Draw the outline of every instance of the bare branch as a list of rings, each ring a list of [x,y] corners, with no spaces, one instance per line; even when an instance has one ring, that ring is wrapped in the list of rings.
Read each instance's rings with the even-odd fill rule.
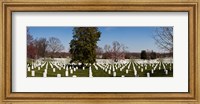
[[[49,47],[50,49],[53,53],[58,52],[64,50],[64,47],[59,39],[54,37],[50,37],[49,40]]]
[[[173,52],[173,27],[159,27],[161,28],[156,28],[156,30],[154,35],[154,39],[156,43],[157,46],[162,49],[166,51]]]

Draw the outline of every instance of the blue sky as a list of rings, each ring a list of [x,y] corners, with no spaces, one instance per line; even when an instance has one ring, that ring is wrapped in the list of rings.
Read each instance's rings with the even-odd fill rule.
[[[101,33],[100,41],[98,41],[98,46],[102,47],[102,48],[107,44],[112,45],[113,40],[114,41],[117,41],[123,44],[129,48],[126,49],[130,52],[141,52],[141,50],[153,50],[157,52],[161,52],[161,51],[155,44],[155,40],[154,42],[153,36],[156,27],[99,27],[99,31],[100,30],[102,34]],[[62,43],[65,47],[65,51],[67,51],[68,53],[69,48],[69,44],[72,39],[73,33],[72,35],[72,31],[73,27],[34,27],[32,26],[28,28],[31,35],[32,35],[34,39],[37,38],[43,37],[48,39],[50,37],[56,37],[60,39]]]

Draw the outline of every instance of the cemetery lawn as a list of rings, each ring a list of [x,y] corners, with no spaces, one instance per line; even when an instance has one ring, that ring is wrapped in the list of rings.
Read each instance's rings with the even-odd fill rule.
[[[92,75],[94,77],[133,77],[147,77],[147,73],[150,73],[150,77],[173,77],[173,64],[171,64],[171,69],[169,63],[159,63],[159,65],[153,64],[146,64],[144,67],[144,65],[132,62],[130,62],[125,65],[124,65],[118,66],[116,63],[114,71],[112,65],[108,65],[108,70],[104,70],[107,69],[105,68],[106,64],[102,64],[101,66],[96,64],[97,65],[91,65]],[[70,65],[65,65],[59,66],[61,68],[58,68],[58,65],[57,66],[52,63],[50,62],[52,61],[46,61],[43,66],[40,66],[40,70],[38,70],[38,67],[32,68],[34,69],[27,70],[27,77],[39,77],[43,77],[43,73],[45,72],[45,69],[47,69],[47,77],[57,77],[57,74],[61,74],[61,77],[74,77],[72,76],[81,77],[89,77],[89,66],[86,66],[84,70],[79,66],[71,66],[71,69],[70,68],[69,69]],[[66,71],[66,66],[68,66],[68,74],[67,76],[65,75]],[[35,75],[33,76],[31,74],[33,70],[35,73]],[[33,65],[29,64],[28,65],[27,67],[31,67]],[[119,69],[123,66],[125,67],[121,70]],[[116,72],[116,76],[112,74],[115,72]],[[165,71],[165,70],[168,70],[167,75]],[[77,68],[74,72],[73,68]],[[73,73],[69,72],[71,71],[69,70],[73,70]],[[53,72],[53,69],[54,68],[55,68],[55,72]],[[134,66],[135,68],[136,71],[134,71]],[[109,70],[110,70],[110,75],[108,71]],[[153,73],[152,70],[152,69],[154,69]],[[100,67],[103,66],[104,68]],[[160,65],[160,69],[159,67]],[[143,72],[142,70],[143,68]],[[53,68],[52,67],[53,65]]]

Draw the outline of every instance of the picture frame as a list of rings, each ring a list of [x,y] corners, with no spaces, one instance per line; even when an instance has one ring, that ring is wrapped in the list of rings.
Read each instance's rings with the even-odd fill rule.
[[[14,1],[5,1],[1,2],[1,8],[3,12],[1,18],[1,22],[2,24],[0,29],[2,30],[0,38],[1,42],[0,48],[1,58],[1,73],[0,71],[1,79],[1,94],[0,101],[6,103],[13,102],[28,102],[32,103],[36,102],[41,103],[52,103],[56,102],[63,103],[89,103],[93,102],[108,103],[143,103],[156,103],[160,102],[165,103],[179,103],[177,102],[186,103],[199,103],[200,99],[198,95],[200,94],[198,88],[200,87],[199,82],[199,57],[199,45],[200,43],[198,34],[200,35],[198,31],[200,23],[199,22],[199,1],[193,1],[185,0],[185,2],[180,2],[177,0],[172,0],[172,2],[163,2],[159,0],[155,0],[151,1],[145,0],[140,2],[127,0],[123,1],[118,0],[116,1],[112,0],[106,1],[91,1],[89,0],[79,1],[62,0],[64,1],[54,2],[53,0],[41,1],[31,1],[27,2],[23,0],[18,0]],[[144,93],[146,92],[124,93],[111,93],[107,92],[89,93],[75,93],[69,92],[65,93],[63,92],[59,93],[43,92],[29,92],[25,93],[21,92],[12,92],[12,43],[12,12],[26,12],[62,12],[66,11],[73,12],[85,12],[83,11],[92,12],[114,12],[118,11],[123,12],[132,12],[130,11],[139,12],[188,12],[189,21],[188,25],[189,29],[189,50],[188,48],[189,54],[189,69],[189,79],[189,92],[185,93],[171,92],[152,92]]]

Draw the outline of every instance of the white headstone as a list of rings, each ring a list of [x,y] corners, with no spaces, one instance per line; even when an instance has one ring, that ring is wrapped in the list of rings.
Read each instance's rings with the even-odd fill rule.
[[[141,72],[143,72],[143,68],[141,68]]]
[[[46,69],[48,68],[48,64],[47,62]]]
[[[83,70],[85,70],[85,67],[82,67]]]
[[[65,76],[68,76],[69,74],[67,69],[65,72]]]
[[[116,77],[116,72],[113,72],[113,77]]]
[[[91,70],[91,66],[90,65],[89,70]]]
[[[28,71],[30,71],[30,67],[28,67]]]
[[[98,70],[98,67],[96,65],[96,70]],[[101,66],[101,68],[102,68],[102,67]]]
[[[43,70],[46,72],[44,73],[47,73],[47,69]]]
[[[73,70],[71,68],[70,70],[70,74],[73,74]]]
[[[38,67],[38,70],[40,70],[40,67]]]
[[[57,69],[53,68],[53,72],[57,71],[55,70]]]
[[[78,77],[75,75],[71,76],[74,77]]]
[[[68,71],[68,66],[66,66],[66,70]]]
[[[127,68],[126,73],[127,75],[129,71],[129,70]]]
[[[108,72],[108,68],[106,68],[105,71]]]
[[[47,77],[47,73],[44,72],[43,75],[43,77]]]
[[[134,76],[137,76],[137,70],[134,71]]]
[[[57,74],[57,77],[61,77],[61,74]]]
[[[147,73],[147,77],[150,77],[150,73]]]
[[[165,74],[168,75],[168,70],[165,70]]]
[[[89,77],[93,77],[92,72],[91,65],[89,68]]]
[[[154,72],[153,68],[151,71],[152,75]]]
[[[31,71],[31,76],[35,76],[35,71]]]
[[[108,74],[111,74],[111,70],[110,71],[109,69]]]
[[[125,77],[123,74],[121,77]]]
[[[113,71],[114,73],[115,69],[113,66]]]

